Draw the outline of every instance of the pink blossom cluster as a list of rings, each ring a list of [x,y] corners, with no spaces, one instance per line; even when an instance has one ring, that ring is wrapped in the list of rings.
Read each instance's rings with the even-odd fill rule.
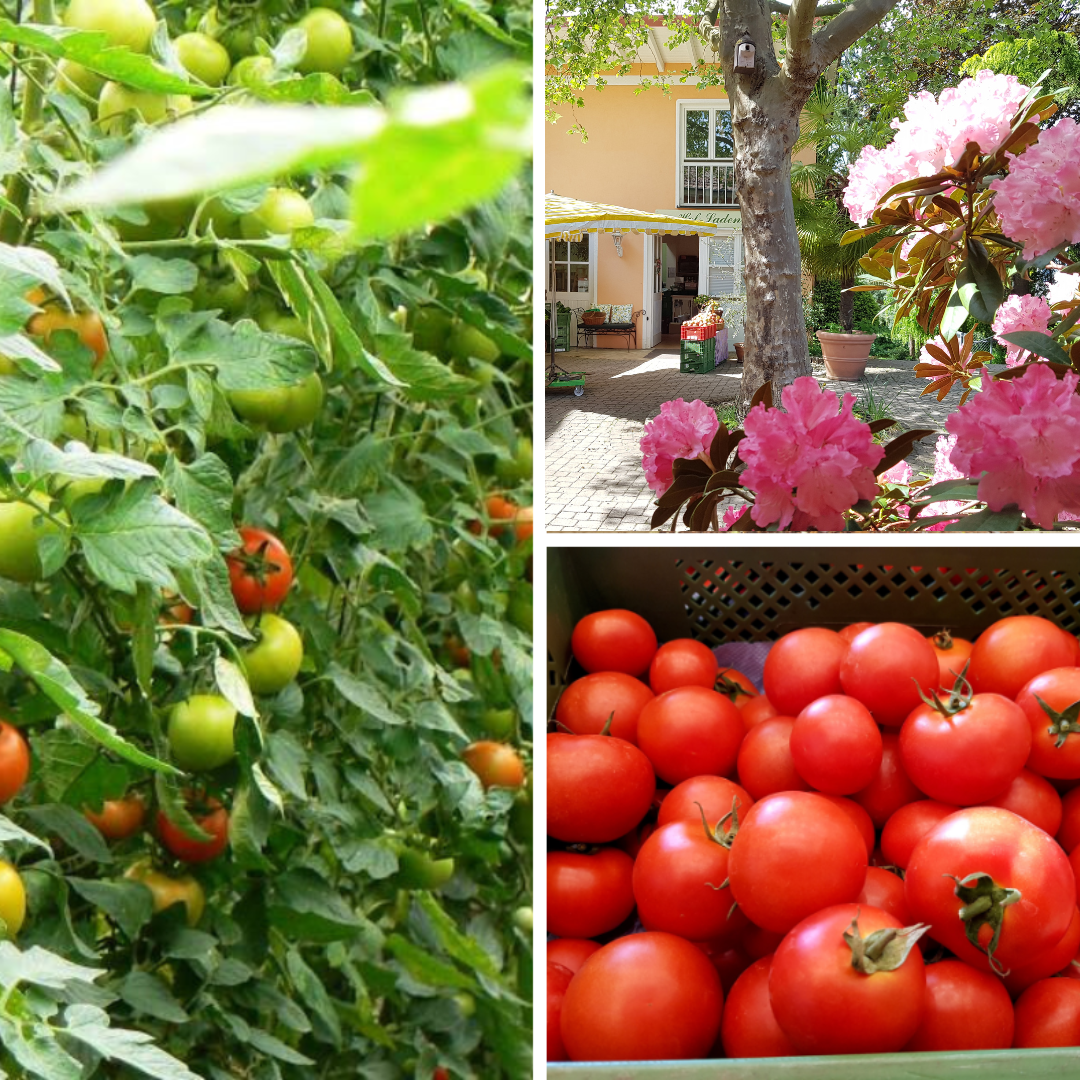
[[[879,492],[873,469],[882,458],[883,448],[874,442],[868,425],[852,415],[855,395],[845,394],[842,405],[834,392],[821,390],[813,378],[801,377],[781,391],[782,409],[766,409],[762,403],[750,411],[744,423],[746,436],[740,445],[740,457],[748,464],[741,476],[742,484],[757,494],[752,511],[753,520],[762,527],[775,523],[781,528],[840,531],[844,524],[843,513],[861,499],[871,499]]]
[[[1051,308],[1045,299],[1029,295],[1020,296],[1014,295],[1007,298],[998,309],[993,322],[992,328],[999,343],[1006,347],[1006,365],[1015,366],[1020,364],[1024,350],[1003,340],[1003,334],[1029,330],[1046,333],[1051,315]]]
[[[680,398],[662,404],[660,414],[646,423],[639,447],[643,455],[643,466],[649,487],[660,497],[673,484],[673,463],[676,458],[695,458],[708,452],[719,427],[719,422],[713,409],[699,399],[689,403]]]
[[[984,389],[948,419],[945,427],[956,440],[949,459],[962,476],[981,477],[977,494],[994,512],[1014,503],[1038,526],[1050,529],[1063,511],[1080,512],[1080,397],[1075,393],[1080,377],[1070,371],[1059,381],[1049,366],[1037,364],[1016,379],[993,381],[984,373]]]
[[[1063,243],[1080,242],[1080,125],[1066,117],[1041,134],[1037,142],[1011,161],[1008,175],[989,185],[996,192],[995,207],[1001,219],[1003,233],[1024,244],[1024,257],[1031,259]]]
[[[735,524],[750,508],[748,505],[730,505],[724,509],[721,521],[721,531],[725,532],[730,531]]]
[[[939,435],[936,442],[934,471],[931,480],[934,485],[949,480],[962,479],[966,475],[955,467],[950,459],[957,440],[956,435]],[[949,501],[929,504],[921,516],[929,517],[957,513],[966,505],[963,501]],[[943,521],[928,527],[925,531],[942,532],[950,522]]]
[[[1012,117],[1029,90],[1012,75],[998,75],[984,69],[955,87],[944,89],[936,100],[927,90],[911,96],[905,104],[905,121],[894,120],[892,124],[897,133],[892,142],[882,150],[867,145],[850,169],[844,202],[853,220],[863,225],[869,220],[881,196],[898,183],[921,176],[929,176],[958,161],[969,142],[976,142],[983,154],[992,153],[1008,134]]]

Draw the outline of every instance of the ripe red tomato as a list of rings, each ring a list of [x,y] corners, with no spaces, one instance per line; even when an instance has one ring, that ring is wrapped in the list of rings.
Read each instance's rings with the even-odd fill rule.
[[[926,799],[921,799],[906,804],[895,811],[886,822],[881,834],[881,850],[888,863],[906,870],[912,852],[919,841],[941,821],[959,810],[959,806]]]
[[[526,777],[524,763],[516,750],[507,744],[490,740],[481,740],[467,746],[462,752],[462,760],[478,777],[485,790],[495,787],[519,788],[524,785]]]
[[[770,956],[777,950],[785,934],[761,928],[752,924],[742,938],[742,946],[749,956],[755,960]]]
[[[900,1050],[913,1036],[918,1028],[925,986],[925,971],[921,952],[915,945],[891,971],[883,967],[869,973],[853,964],[853,949],[844,936],[850,929],[865,939],[879,930],[902,928],[902,924],[883,910],[848,902],[822,909],[801,921],[784,939],[774,955],[769,975],[769,996],[778,1024],[800,1054],[888,1053]]]
[[[764,664],[763,677],[764,693],[783,715],[795,716],[813,701],[825,695],[843,693],[839,677],[840,666],[848,646],[836,632],[822,628],[807,628],[794,631],[778,639],[769,651]]]
[[[229,814],[218,799],[205,796],[189,796],[188,809],[201,830],[211,837],[207,840],[199,840],[189,836],[159,810],[156,820],[157,834],[164,847],[175,857],[183,862],[194,863],[208,862],[220,856],[228,845]]]
[[[1022,770],[1031,748],[1031,732],[1023,712],[1014,702],[997,694],[977,694],[954,710],[952,699],[942,702],[941,708],[921,704],[910,713],[900,730],[900,750],[903,766],[913,783],[932,799],[951,802],[964,806],[982,803],[1002,793]]]
[[[1077,721],[1061,715],[1080,702],[1080,667],[1057,667],[1038,674],[1025,684],[1015,699],[1030,725],[1031,747],[1028,768],[1041,775],[1061,779],[1080,779],[1080,735],[1073,727]]]
[[[561,1010],[566,991],[575,974],[560,964],[549,959],[547,965],[547,1061],[567,1061],[567,1054],[562,1042],[560,1027]]]
[[[748,731],[753,727],[767,719],[780,715],[779,711],[765,695],[759,695],[752,697],[746,697],[742,699],[742,704],[736,703],[739,708]]]
[[[925,970],[926,984],[921,1018],[915,1034],[905,1047],[904,1051],[955,1051],[1005,1049],[1012,1045],[1014,1022],[1012,1004],[999,979],[960,961],[949,959],[928,965]]]
[[[840,668],[841,692],[857,699],[869,709],[877,722],[886,726],[900,726],[911,711],[921,704],[920,689],[925,695],[937,686],[939,679],[939,667],[936,654],[928,641],[912,627],[899,623],[881,623],[866,629],[852,640]]]
[[[863,888],[856,900],[858,904],[880,909],[888,913],[903,926],[908,926],[914,923],[906,904],[903,878],[883,867],[869,866]]]
[[[707,956],[695,945],[671,934],[648,932],[619,938],[595,953],[572,980],[562,1004],[561,1033],[570,1058],[575,1061],[624,1061],[690,1059],[706,1057],[719,1033],[723,1000],[719,975]]]
[[[1080,983],[1072,979],[1049,978],[1035,983],[1021,995],[1015,1006],[1015,1030],[1013,1046],[1017,1048],[1052,1047],[1075,1047],[1080,1045]]]
[[[107,840],[118,841],[129,838],[141,830],[145,817],[146,807],[142,797],[136,793],[121,799],[104,801],[99,812],[84,807],[83,814]]]
[[[732,844],[729,862],[729,880],[732,894],[752,923],[775,932],[785,932],[805,917],[825,907],[855,900],[863,886],[868,862],[864,840],[846,813],[819,795],[808,792],[790,791],[768,796],[751,806]]]
[[[739,977],[753,961],[739,945],[732,945],[723,939],[712,941],[695,943],[709,959],[719,974],[723,991],[726,995]]]
[[[590,854],[567,851],[552,851],[547,854],[547,875],[548,931],[559,937],[590,938],[613,930],[625,920],[634,908],[632,881],[633,861],[625,852],[615,848],[602,848]]]
[[[643,681],[621,672],[597,672],[572,681],[561,694],[556,709],[556,720],[575,734],[600,734],[611,717],[610,735],[637,744],[637,722],[642,709],[655,695]]]
[[[589,957],[601,947],[600,943],[592,940],[577,938],[552,938],[547,943],[547,958],[549,962],[557,963],[575,974]]]
[[[1004,979],[1005,988],[1014,999],[1039,980],[1059,974],[1069,968],[1080,947],[1080,908],[1073,912],[1068,929],[1057,944],[1042,953],[1030,963],[1014,967]]]
[[[761,696],[750,678],[743,673],[733,668],[719,668],[716,674],[712,688],[726,697],[741,710],[751,701]]]
[[[913,917],[930,925],[930,935],[962,959],[982,970],[992,970],[986,950],[992,947],[995,967],[1007,969],[1028,962],[1057,943],[1066,931],[1076,905],[1076,883],[1067,857],[1051,836],[1011,812],[994,807],[965,808],[944,819],[917,843],[906,870],[905,893]],[[990,907],[980,915],[974,889],[995,890]],[[995,948],[991,944],[993,933],[989,919],[1000,917],[1000,935]],[[1005,895],[999,890],[1018,890],[1019,901],[1002,906]],[[956,882],[980,874],[963,889]],[[978,948],[966,937],[968,932],[980,943]]]
[[[994,623],[977,638],[972,651],[968,679],[976,692],[996,692],[1013,700],[1024,686],[1037,675],[1055,668],[1075,666],[1076,650],[1060,629],[1051,621],[1038,616],[1007,616]]]
[[[551,734],[547,735],[548,834],[570,843],[608,843],[624,835],[640,822],[651,806],[655,789],[655,774],[646,754],[630,743],[608,736]]]
[[[1062,822],[1056,833],[1056,838],[1064,850],[1071,854],[1074,849],[1080,845],[1080,787],[1073,789],[1065,794],[1062,800]]]
[[[618,671],[633,676],[640,676],[644,674],[657,650],[657,641],[655,633],[647,621],[639,615],[625,609],[612,609],[588,614],[575,625],[571,639],[571,648],[574,656],[587,672]]]
[[[753,799],[740,785],[729,779],[717,776],[697,776],[684,781],[667,793],[660,806],[658,814],[658,825],[666,825],[679,820],[701,823],[702,815],[711,827],[715,826],[736,807],[740,822],[753,803]]]
[[[227,560],[233,595],[239,609],[244,614],[256,614],[277,608],[284,600],[293,580],[293,567],[288,553],[281,541],[265,530],[246,526],[239,529],[242,542],[241,548],[229,556]]]
[[[988,800],[986,804],[1009,810],[1054,836],[1061,826],[1063,811],[1062,799],[1052,785],[1043,777],[1027,769],[1022,769],[1009,787],[994,799]]]
[[[856,622],[843,628],[838,632],[840,637],[849,644],[862,631],[876,625],[872,622]]]
[[[797,1051],[777,1023],[769,998],[768,983],[772,957],[768,956],[752,963],[739,977],[732,988],[725,1003],[721,1027],[721,1039],[725,1055],[730,1058],[787,1057],[796,1055]]]
[[[737,760],[737,773],[740,783],[755,800],[783,791],[809,791],[809,785],[796,771],[790,748],[790,741],[795,719],[783,716],[776,716],[758,724],[747,732],[740,747]]]
[[[939,686],[950,692],[969,659],[973,646],[971,641],[961,638],[955,638],[945,629],[927,637],[937,656],[939,665]]]
[[[734,771],[740,744],[746,731],[739,710],[727,699],[714,691],[698,686],[685,686],[662,694],[645,705],[638,719],[638,745],[652,763],[657,775],[672,786],[698,775],[723,775]]]
[[[876,832],[873,823],[865,809],[849,798],[822,793],[822,797],[845,812],[855,825],[863,839],[867,850],[868,856],[873,853],[876,842]]]
[[[925,798],[923,793],[912,783],[901,762],[898,735],[890,732],[883,732],[882,762],[877,775],[868,786],[853,795],[852,799],[866,810],[877,828],[882,828],[895,811],[905,804]]]
[[[868,785],[877,774],[881,763],[882,749],[881,732],[867,708],[855,699],[842,695],[827,695],[812,702],[799,713],[791,733],[790,748],[795,768],[811,787],[824,793],[839,795],[853,794]]]
[[[719,668],[715,655],[706,644],[691,638],[684,638],[666,642],[658,648],[649,665],[649,684],[656,695],[679,687],[693,685],[713,689]]]
[[[4,721],[0,721],[0,803],[5,803],[15,796],[21,789],[29,776],[31,760],[28,744],[18,729]]]

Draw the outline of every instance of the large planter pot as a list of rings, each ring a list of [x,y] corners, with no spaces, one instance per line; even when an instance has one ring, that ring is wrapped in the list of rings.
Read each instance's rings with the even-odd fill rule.
[[[846,381],[857,381],[862,378],[876,334],[858,333],[837,333],[818,331],[816,335],[821,345],[827,375],[831,378]]]
[[[740,363],[744,362],[744,342],[735,342],[733,346],[736,356],[736,362]]]

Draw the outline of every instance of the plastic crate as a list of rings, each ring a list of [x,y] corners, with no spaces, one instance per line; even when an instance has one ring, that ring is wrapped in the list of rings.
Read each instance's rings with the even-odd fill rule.
[[[622,606],[650,620],[660,640],[690,636],[713,646],[735,641],[769,641],[804,625],[839,627],[857,621],[906,621],[926,633],[945,628],[971,639],[998,618],[1031,613],[1051,618],[1072,634],[1080,632],[1080,550],[1055,547],[924,548],[888,546],[800,549],[780,545],[685,547],[553,548],[548,551],[547,688],[549,714],[565,684],[585,673],[571,660],[570,635],[575,622],[588,612]],[[969,1080],[1049,1080],[1080,1068],[1080,1047],[1053,1049],[918,1053],[697,1061],[551,1063],[546,1070],[549,1080],[864,1080]]]
[[[711,371],[715,368],[716,341],[714,336],[701,341],[689,340],[681,340],[680,353],[680,372],[685,373],[703,374]]]
[[[701,325],[689,325],[683,324],[680,329],[681,335],[681,340],[702,341],[715,337],[717,332],[717,328],[716,324]]]

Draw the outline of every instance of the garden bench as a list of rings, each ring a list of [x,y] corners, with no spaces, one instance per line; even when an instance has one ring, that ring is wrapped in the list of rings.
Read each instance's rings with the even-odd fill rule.
[[[628,349],[632,347],[637,348],[637,318],[644,311],[633,311],[632,304],[624,305],[605,305],[597,304],[592,307],[606,310],[607,318],[604,322],[592,325],[584,324],[579,317],[584,309],[578,309],[577,342],[580,347],[583,337],[586,342],[598,335],[607,335],[626,336]]]

